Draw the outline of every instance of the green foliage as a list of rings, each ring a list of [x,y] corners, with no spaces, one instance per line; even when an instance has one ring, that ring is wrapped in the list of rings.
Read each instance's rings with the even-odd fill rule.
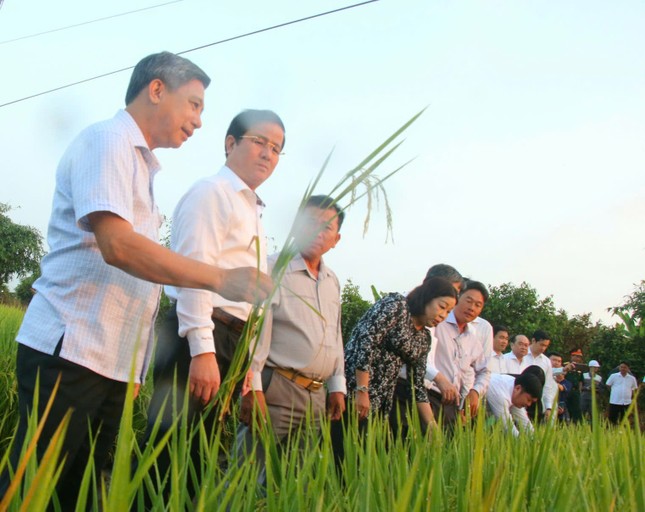
[[[351,279],[347,281],[342,290],[341,297],[341,313],[342,333],[344,344],[348,341],[352,331],[357,322],[370,307],[371,303],[361,297],[359,290],[359,286],[353,284]]]
[[[260,469],[252,457],[239,465],[231,446],[220,429],[208,436],[201,423],[191,430],[184,417],[162,439],[154,439],[140,452],[136,439],[141,437],[134,424],[138,399],[133,399],[130,387],[122,420],[111,477],[107,482],[89,464],[83,478],[78,503],[80,509],[115,511],[143,509],[143,489],[156,489],[156,460],[163,446],[170,446],[172,487],[168,498],[153,492],[151,510],[313,510],[322,511],[389,510],[423,511],[432,510],[566,510],[572,512],[594,510],[645,510],[645,448],[642,431],[626,422],[619,428],[607,428],[596,414],[593,425],[566,426],[538,425],[534,436],[513,437],[504,432],[500,423],[489,425],[480,417],[473,428],[457,429],[451,437],[435,431],[430,440],[419,434],[419,420],[414,409],[409,438],[392,438],[386,421],[371,417],[367,435],[360,435],[355,414],[350,413],[344,444],[343,478],[336,472],[329,435],[329,424],[323,420],[321,437],[313,420],[295,433],[290,443],[277,447],[271,435],[260,436],[270,457],[266,489],[257,484]],[[56,437],[43,461],[28,456],[9,499],[0,506],[9,510],[43,510],[50,505],[60,459],[60,437]],[[0,347],[15,350],[14,338],[23,314],[19,309],[0,307]],[[196,475],[186,444],[190,438],[200,446],[202,470],[206,476],[200,483],[198,496],[189,495],[187,482]],[[4,401],[0,410],[0,424],[8,424],[17,404]],[[13,362],[6,381],[0,381],[0,386],[13,385]],[[28,438],[38,435],[34,417]],[[7,464],[6,451],[2,450],[0,470]],[[11,394],[3,387],[0,391],[3,400]],[[100,509],[96,497],[103,501]],[[138,464],[131,466],[133,456]]]
[[[572,349],[581,348],[585,354],[597,334],[601,324],[592,324],[590,314],[577,315],[570,318],[565,310],[556,310],[552,297],[540,298],[536,290],[524,281],[519,287],[509,283],[505,283],[499,286],[489,286],[490,296],[481,315],[495,325],[506,325],[511,330],[511,335],[518,334],[524,334],[530,337],[537,328],[547,331],[551,336],[552,350],[568,354]]]
[[[609,309],[612,313],[623,313],[628,315],[633,321],[636,327],[642,325],[645,321],[645,280],[642,280],[639,285],[635,285],[635,290],[628,296],[623,304]]]
[[[21,309],[0,304],[0,454],[5,452],[17,421],[17,386],[15,378],[15,360],[17,349],[16,337],[25,312]]]
[[[28,305],[32,298],[35,292],[33,288],[33,284],[40,275],[40,268],[38,271],[27,276],[20,280],[14,291],[14,296],[20,303],[24,305]]]
[[[499,423],[488,424],[481,415],[472,428],[458,428],[451,437],[435,430],[427,438],[414,429],[407,438],[391,437],[386,419],[370,417],[367,435],[360,434],[354,411],[350,411],[344,439],[345,456],[340,475],[336,470],[331,446],[328,421],[323,420],[320,436],[313,420],[293,433],[290,442],[277,446],[272,435],[258,435],[258,442],[264,443],[268,458],[266,488],[258,484],[259,468],[252,455],[241,464],[229,446],[223,444],[220,430],[207,437],[202,424],[193,429],[179,424],[165,437],[150,443],[143,452],[139,452],[131,429],[132,397],[129,393],[116,451],[117,455],[108,486],[88,467],[79,498],[79,506],[88,501],[92,510],[100,509],[90,496],[103,495],[102,511],[144,510],[143,491],[147,488],[151,493],[150,510],[311,510],[322,511],[389,510],[421,511],[436,510],[482,511],[487,510],[566,510],[572,512],[595,510],[645,510],[645,449],[640,431],[626,422],[619,428],[607,428],[596,415],[593,425],[566,426],[538,425],[533,436],[514,437],[505,432]],[[17,510],[27,504],[23,496],[33,496],[30,510],[42,510],[51,498],[53,480],[43,481],[45,476],[54,476],[60,455],[54,452],[49,459],[32,467],[20,477],[8,510]],[[156,492],[156,457],[163,446],[170,446],[172,464],[168,497]],[[190,496],[187,483],[197,475],[185,445],[191,439],[198,444],[202,453],[201,470],[206,476],[200,481],[198,495]],[[414,410],[410,424],[418,427],[418,418]],[[131,458],[133,451],[137,465],[132,467]]]
[[[38,230],[30,226],[25,226],[14,223],[6,214],[12,208],[8,205],[0,202],[0,285],[7,284],[12,277],[16,276],[21,277],[38,271],[40,263],[44,253],[42,236]]]
[[[518,286],[509,283],[489,287],[490,296],[481,315],[494,325],[506,325],[511,330],[511,334],[524,334],[530,337],[536,329],[543,329],[548,331],[557,324],[555,307],[551,296],[540,299],[536,290],[525,282]]]
[[[608,369],[614,368],[623,360],[628,362],[633,373],[639,376],[645,375],[645,281],[641,281],[621,305],[609,309],[622,321],[609,328],[603,327],[593,345],[593,352],[599,356],[604,367]]]

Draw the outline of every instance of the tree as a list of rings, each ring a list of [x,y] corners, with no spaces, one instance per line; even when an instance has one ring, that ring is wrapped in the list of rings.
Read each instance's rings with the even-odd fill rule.
[[[636,375],[642,377],[645,372],[645,280],[636,285],[631,295],[627,296],[623,304],[608,309],[621,319],[622,323],[617,323],[611,328],[605,328],[594,344],[594,349],[602,359],[601,363],[606,368],[614,368],[623,360],[629,363],[631,371]]]
[[[353,284],[351,280],[348,280],[342,289],[341,298],[341,319],[343,340],[344,344],[348,341],[352,331],[357,322],[370,307],[372,304],[368,301],[362,298],[359,291],[359,287]]]
[[[15,298],[19,300],[22,305],[28,305],[32,298],[34,294],[33,284],[40,275],[40,270],[27,276],[21,279],[15,289],[13,294]]]
[[[35,228],[14,223],[7,214],[12,208],[8,205],[0,202],[0,285],[6,285],[12,277],[23,277],[39,270],[40,261],[44,254],[42,234]]]
[[[530,337],[536,329],[542,329],[548,332],[558,326],[556,310],[551,296],[540,299],[536,290],[524,281],[521,285],[516,286],[509,282],[498,286],[489,286],[490,295],[482,312],[482,316],[494,325],[504,325],[508,327],[512,334],[524,334]]]

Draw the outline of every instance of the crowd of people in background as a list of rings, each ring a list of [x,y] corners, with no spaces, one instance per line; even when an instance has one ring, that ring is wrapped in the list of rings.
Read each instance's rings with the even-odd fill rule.
[[[340,286],[335,273],[325,264],[324,255],[338,245],[345,212],[331,196],[312,196],[302,206],[294,235],[296,251],[286,266],[280,264],[280,255],[268,256],[261,217],[264,205],[256,190],[273,174],[287,141],[283,121],[271,110],[244,110],[231,121],[224,142],[225,163],[215,175],[199,181],[181,198],[173,217],[170,251],[157,243],[160,219],[154,199],[153,179],[160,166],[152,151],[157,148],[178,148],[200,127],[205,91],[211,79],[194,63],[165,51],[145,58],[134,68],[124,107],[113,119],[89,127],[73,142],[59,164],[48,242],[51,250],[42,263],[42,274],[18,335],[17,375],[19,398],[19,426],[10,457],[10,468],[18,467],[34,402],[40,416],[55,395],[36,450],[40,458],[63,418],[70,418],[56,495],[62,509],[73,509],[88,459],[101,471],[116,437],[130,380],[138,389],[154,359],[154,387],[144,445],[166,434],[185,410],[188,422],[213,432],[229,412],[213,405],[225,379],[237,379],[233,397],[241,396],[240,421],[234,448],[240,465],[250,457],[263,466],[264,456],[257,433],[269,423],[277,444],[289,441],[290,433],[311,418],[319,428],[325,415],[331,420],[336,459],[341,461],[344,430],[350,414],[356,415],[361,429],[366,430],[370,417],[381,416],[402,436],[410,429],[408,411],[416,408],[424,431],[440,428],[451,430],[479,414],[490,414],[516,435],[532,430],[535,421],[579,422],[593,414],[593,395],[610,389],[608,420],[620,423],[638,386],[625,361],[603,383],[598,360],[583,364],[581,351],[573,351],[569,362],[557,353],[549,353],[550,335],[539,329],[532,333],[512,333],[502,325],[493,326],[481,316],[490,295],[485,285],[442,263],[431,267],[417,288],[406,294],[392,293],[381,297],[358,322],[348,340],[342,340]],[[160,285],[164,285],[172,306],[160,323],[159,343],[153,351],[153,326],[159,303]],[[154,469],[162,483],[170,467],[170,453],[162,449]],[[249,321],[252,305],[266,300],[263,322]],[[6,492],[12,477],[9,468],[0,479],[0,497]],[[237,360],[240,339],[258,339],[242,350],[242,364]],[[193,446],[194,469],[201,470],[199,447]],[[249,368],[240,376],[233,368]]]

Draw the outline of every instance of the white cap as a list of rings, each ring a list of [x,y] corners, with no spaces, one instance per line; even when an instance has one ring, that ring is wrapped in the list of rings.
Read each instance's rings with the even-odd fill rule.
[[[601,366],[597,360],[590,360],[588,366],[591,367],[597,367],[599,368]]]

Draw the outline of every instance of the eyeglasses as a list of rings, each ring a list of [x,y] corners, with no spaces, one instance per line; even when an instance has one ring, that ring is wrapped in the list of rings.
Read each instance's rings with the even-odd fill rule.
[[[257,146],[263,149],[269,148],[275,156],[280,156],[284,154],[281,147],[270,141],[264,137],[255,135],[245,135],[240,137],[242,139],[247,139]]]

